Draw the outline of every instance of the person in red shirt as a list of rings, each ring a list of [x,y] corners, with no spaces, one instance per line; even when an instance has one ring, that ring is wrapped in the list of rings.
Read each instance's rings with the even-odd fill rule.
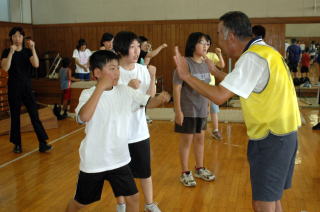
[[[309,49],[307,46],[306,48],[302,55],[301,60],[301,70],[300,68],[301,73],[301,77],[304,78],[304,82],[305,81],[309,80],[308,75],[310,67],[310,61],[311,57],[310,59]]]

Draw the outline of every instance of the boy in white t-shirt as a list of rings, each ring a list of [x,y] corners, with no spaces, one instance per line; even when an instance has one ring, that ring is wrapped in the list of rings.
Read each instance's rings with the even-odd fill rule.
[[[70,202],[66,211],[70,212],[77,211],[86,205],[94,202],[100,200],[103,187],[104,181],[108,180],[113,190],[114,196],[124,196],[127,204],[127,211],[137,212],[139,208],[138,192],[130,169],[128,165],[131,159],[128,148],[128,139],[129,119],[131,112],[145,106],[148,102],[150,96],[136,91],[128,86],[122,85],[117,85],[119,77],[118,60],[117,55],[110,51],[105,50],[101,50],[94,53],[90,58],[90,68],[98,81],[97,85],[91,88],[83,90],[79,99],[79,103],[76,109],[77,119],[80,123],[86,122],[86,136],[81,143],[79,151],[80,157],[80,170],[75,197]],[[169,99],[169,96],[163,96],[150,99],[149,105],[158,105]]]

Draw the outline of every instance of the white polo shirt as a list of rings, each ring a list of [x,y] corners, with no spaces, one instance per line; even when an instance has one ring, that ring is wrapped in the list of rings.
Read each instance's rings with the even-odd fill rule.
[[[256,92],[258,93],[262,91],[266,86],[268,82],[270,74],[268,64],[266,60],[260,57],[256,54],[251,52],[247,52],[241,56],[236,63],[234,68],[232,72],[228,74],[220,84],[222,86],[239,96],[247,99],[252,92]],[[259,45],[267,45],[263,40],[259,40],[251,44],[252,45],[256,44]]]

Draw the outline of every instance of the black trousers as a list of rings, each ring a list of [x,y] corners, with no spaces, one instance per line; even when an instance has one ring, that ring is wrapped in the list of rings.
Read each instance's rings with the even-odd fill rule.
[[[33,126],[33,127],[40,143],[48,139],[48,136],[39,118],[37,107],[33,93],[32,94],[31,83],[25,83],[18,84],[17,81],[13,86],[12,83],[8,83],[8,96],[11,118],[10,142],[20,145],[21,143],[20,120],[21,105],[23,104],[25,105]]]

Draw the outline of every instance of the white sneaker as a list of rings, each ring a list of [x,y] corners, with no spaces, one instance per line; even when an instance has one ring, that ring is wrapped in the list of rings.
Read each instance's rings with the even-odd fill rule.
[[[126,212],[126,204],[117,204],[117,212]]]
[[[189,174],[185,173],[183,173],[180,177],[180,181],[183,185],[188,187],[192,187],[196,186],[196,182],[193,177],[192,172],[191,170]]]
[[[159,204],[154,202],[150,204],[146,204],[144,207],[144,211],[147,212],[161,212],[161,211],[158,206],[158,205]]]
[[[204,168],[201,168],[195,171],[195,177],[200,178],[206,181],[211,181],[215,180],[215,176],[212,172],[207,169],[203,167]]]
[[[216,131],[212,130],[211,135],[215,140],[221,140],[222,138],[221,133],[218,131]]]

